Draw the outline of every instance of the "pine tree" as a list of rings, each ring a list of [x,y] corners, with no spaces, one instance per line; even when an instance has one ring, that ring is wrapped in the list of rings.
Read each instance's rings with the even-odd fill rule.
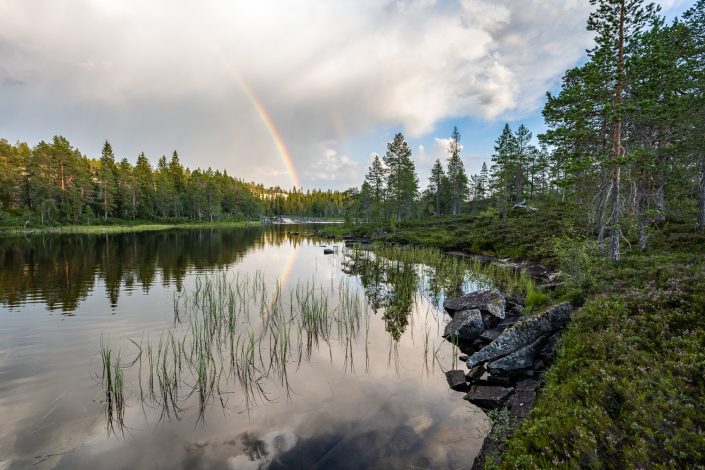
[[[705,0],[698,0],[683,16],[684,23],[688,29],[688,39],[686,43],[686,60],[683,66],[687,70],[690,86],[690,91],[687,96],[687,110],[680,115],[686,118],[687,126],[686,138],[689,143],[686,151],[693,156],[696,162],[698,174],[698,210],[697,225],[700,230],[705,230],[705,117],[705,65]]]
[[[611,166],[610,182],[606,193],[609,213],[604,226],[609,232],[609,254],[612,261],[616,262],[621,259],[620,240],[622,236],[622,207],[620,187],[621,177],[621,162],[626,154],[622,134],[625,109],[623,100],[626,83],[625,70],[625,50],[642,29],[655,21],[658,8],[650,3],[643,7],[643,0],[590,0],[592,5],[597,5],[597,9],[591,13],[588,22],[588,30],[596,33],[596,45],[589,53],[589,57],[600,65],[600,81],[610,84],[613,98],[609,104],[607,112],[610,129],[610,151],[609,158]]]

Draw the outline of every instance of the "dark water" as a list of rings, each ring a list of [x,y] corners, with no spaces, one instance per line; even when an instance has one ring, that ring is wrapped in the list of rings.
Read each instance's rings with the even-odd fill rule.
[[[447,292],[473,289],[472,275],[455,278],[437,268],[380,260],[304,234],[313,228],[284,226],[278,227],[220,230],[181,230],[102,236],[71,235],[0,238],[0,469],[41,468],[469,468],[486,432],[485,415],[448,388],[442,371],[458,367],[456,349],[439,337],[448,318],[438,306]],[[257,332],[257,353],[252,355],[253,376],[243,381],[254,388],[248,393],[232,371],[241,371],[242,355],[216,355],[209,366],[214,376],[205,395],[186,364],[172,389],[176,398],[160,401],[161,393],[149,394],[146,352],[137,360],[138,350],[172,335],[190,346],[193,332],[188,319],[175,318],[175,297],[188,318],[200,316],[196,292],[214,279],[219,286],[246,282],[248,288],[237,302],[254,306],[226,336],[237,346],[251,332]],[[301,328],[303,315],[295,313],[294,297],[306,289],[324,297],[327,305],[337,311],[326,333],[312,340],[310,328]],[[102,342],[120,355],[125,405],[119,414],[109,412],[99,350]],[[283,360],[277,363],[271,349],[282,348],[276,332],[289,331]],[[260,303],[270,306],[277,291],[284,313],[263,313]],[[276,314],[290,319],[280,327],[268,326]],[[334,255],[323,255],[323,244],[336,248]],[[233,358],[233,365],[221,365],[216,358]],[[266,286],[268,292],[259,298],[256,285]],[[355,307],[340,308],[343,299]]]

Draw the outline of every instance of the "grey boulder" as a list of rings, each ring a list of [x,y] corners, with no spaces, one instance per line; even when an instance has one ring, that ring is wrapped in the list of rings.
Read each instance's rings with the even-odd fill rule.
[[[474,339],[484,331],[484,325],[481,312],[477,309],[458,311],[449,323],[445,326],[443,337],[450,340],[457,339],[465,341],[469,341]]]
[[[498,292],[492,291],[476,291],[458,298],[446,300],[443,305],[446,311],[452,316],[457,312],[467,310],[475,309],[492,314],[496,317],[501,319],[505,318],[506,301],[504,295]]]

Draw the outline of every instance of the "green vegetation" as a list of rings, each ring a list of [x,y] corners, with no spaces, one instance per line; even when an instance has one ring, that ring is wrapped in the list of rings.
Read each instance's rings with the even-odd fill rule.
[[[705,464],[705,415],[701,406],[705,393],[705,325],[702,314],[705,310],[705,264],[701,258],[682,252],[656,256],[628,255],[617,268],[604,267],[592,273],[599,281],[593,290],[594,294],[578,312],[563,339],[563,345],[547,377],[547,383],[530,417],[509,442],[501,468],[543,468],[550,466],[605,468],[691,468]],[[697,248],[697,253],[705,253],[702,240]]]
[[[181,164],[178,153],[174,151],[170,159],[162,155],[155,168],[142,152],[132,164],[125,157],[117,162],[110,143],[106,141],[99,159],[89,158],[71,145],[65,137],[56,136],[49,142],[39,142],[34,148],[23,142],[13,145],[0,138],[0,225],[21,228],[50,227],[70,225],[131,224],[140,221],[152,224],[156,221],[170,225],[179,223],[236,221],[255,219],[262,215],[296,215],[320,217],[342,217],[347,195],[337,191],[303,191],[299,189],[268,188],[234,178],[224,171],[189,169]]]

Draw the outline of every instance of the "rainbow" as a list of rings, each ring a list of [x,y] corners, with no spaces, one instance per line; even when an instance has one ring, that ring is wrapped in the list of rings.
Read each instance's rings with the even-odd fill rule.
[[[274,124],[272,117],[267,111],[264,105],[245,80],[235,71],[233,71],[235,78],[243,92],[248,98],[257,112],[262,122],[269,133],[290,177],[293,186],[297,188],[301,189],[301,185],[290,154],[286,146],[280,133]]]

